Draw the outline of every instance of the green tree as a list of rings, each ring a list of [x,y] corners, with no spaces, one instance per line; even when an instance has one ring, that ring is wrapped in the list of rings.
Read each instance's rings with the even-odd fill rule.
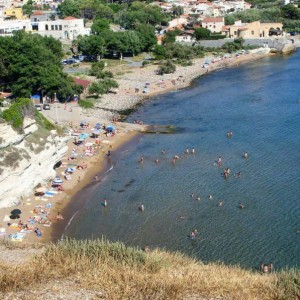
[[[110,24],[109,20],[101,18],[96,18],[93,22],[92,27],[91,25],[91,30],[93,34],[99,35],[104,32],[110,30]]]
[[[149,51],[155,44],[156,46],[157,41],[154,28],[152,25],[142,24],[138,24],[135,29],[139,36],[139,38],[141,42],[141,46],[143,51]]]
[[[84,54],[85,55],[93,55],[100,56],[104,55],[105,51],[105,40],[100,36],[96,36],[92,35],[90,36],[84,36],[78,39],[77,43],[78,45],[78,50]]]
[[[93,82],[90,86],[89,89],[89,93],[91,94],[95,94],[97,98],[101,95],[107,93],[113,89],[113,88],[117,88],[119,86],[117,82],[113,79],[107,78],[105,79]]]
[[[176,36],[180,34],[181,31],[178,29],[174,29],[176,30],[168,31],[167,31],[164,38],[163,39],[163,43],[164,45],[168,44],[173,43],[176,41]]]
[[[228,15],[226,16],[225,17],[225,25],[233,25],[235,22],[235,17],[232,15]]]
[[[33,6],[33,0],[28,0],[27,3],[22,6],[22,10],[23,14],[30,16],[32,13],[34,7]]]
[[[156,45],[153,52],[155,56],[155,59],[159,60],[167,58],[166,57],[166,48],[164,46],[160,45]]]
[[[194,36],[196,39],[197,40],[201,40],[205,39],[209,37],[211,33],[210,30],[206,29],[207,28],[199,27],[201,28],[196,28],[194,32]]]
[[[22,31],[18,31],[11,37],[0,37],[0,65],[3,72],[0,73],[0,82],[4,87],[12,92],[16,97],[30,97],[30,95],[37,93],[41,95],[53,96],[55,92],[59,98],[62,95],[66,95],[65,91],[68,89],[68,96],[75,93],[77,86],[63,71],[60,62],[62,57],[61,44],[60,42],[50,37],[43,37],[39,35],[28,34]]]
[[[173,73],[176,71],[176,67],[174,63],[170,60],[168,60],[162,64],[159,68],[158,70],[158,74],[161,75]]]
[[[300,19],[300,10],[292,4],[289,4],[285,5],[281,8],[282,12],[284,18],[295,20],[296,20]]]
[[[77,17],[77,18],[81,17],[82,13],[80,5],[80,2],[75,0],[65,0],[59,5],[58,6],[57,11],[58,9],[58,13],[62,19],[66,17],[69,16]]]

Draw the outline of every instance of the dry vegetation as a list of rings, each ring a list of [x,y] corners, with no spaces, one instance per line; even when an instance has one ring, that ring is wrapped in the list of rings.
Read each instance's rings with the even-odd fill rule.
[[[78,299],[83,296],[87,299],[214,299],[220,299],[300,299],[300,271],[292,270],[268,275],[264,275],[237,267],[227,266],[220,264],[204,264],[178,253],[172,254],[158,250],[147,253],[138,249],[127,247],[120,243],[112,243],[102,240],[84,241],[67,240],[47,246],[43,252],[38,254],[28,262],[16,265],[0,263],[0,298],[13,299],[39,299],[42,295],[44,299]],[[53,296],[47,298],[44,289]],[[56,298],[57,295],[63,295],[67,295]]]

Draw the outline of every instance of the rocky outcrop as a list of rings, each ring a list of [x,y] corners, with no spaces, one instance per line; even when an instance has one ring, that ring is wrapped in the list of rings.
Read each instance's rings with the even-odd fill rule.
[[[50,132],[37,126],[34,120],[30,119],[24,119],[24,133],[15,132],[7,123],[0,123],[0,208],[9,206],[19,201],[21,196],[25,197],[32,193],[34,187],[51,179],[56,175],[53,167],[65,154],[67,150],[67,137],[59,137],[55,131]]]
[[[275,52],[279,53],[286,54],[296,51],[296,46],[294,42],[294,40],[285,38],[277,38],[279,39],[275,39],[273,44],[274,44],[271,52]]]

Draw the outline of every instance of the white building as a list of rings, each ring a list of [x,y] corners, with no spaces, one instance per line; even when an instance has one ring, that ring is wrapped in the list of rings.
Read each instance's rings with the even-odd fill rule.
[[[223,31],[222,30],[222,27],[225,25],[223,17],[207,17],[203,19],[202,23],[202,27],[205,28],[209,29],[210,31],[214,33]]]
[[[9,20],[0,22],[0,34],[10,34],[17,30],[24,30],[28,32],[38,33],[43,36],[51,36],[57,39],[63,40],[67,39],[71,40],[75,39],[80,35],[85,35],[90,34],[90,29],[84,27],[83,19],[77,19],[73,17],[67,17],[64,19],[60,19],[52,21],[40,21],[36,22],[29,20]]]

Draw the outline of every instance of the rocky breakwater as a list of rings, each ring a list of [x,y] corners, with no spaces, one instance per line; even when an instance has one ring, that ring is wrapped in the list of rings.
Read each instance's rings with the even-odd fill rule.
[[[67,138],[59,136],[55,130],[50,131],[39,127],[33,119],[25,118],[22,133],[16,131],[8,124],[1,119],[0,124],[0,208],[13,205],[21,199],[21,195],[25,197],[32,193],[32,190],[40,183],[42,184],[54,177],[55,173],[53,167],[65,154],[67,150]]]

